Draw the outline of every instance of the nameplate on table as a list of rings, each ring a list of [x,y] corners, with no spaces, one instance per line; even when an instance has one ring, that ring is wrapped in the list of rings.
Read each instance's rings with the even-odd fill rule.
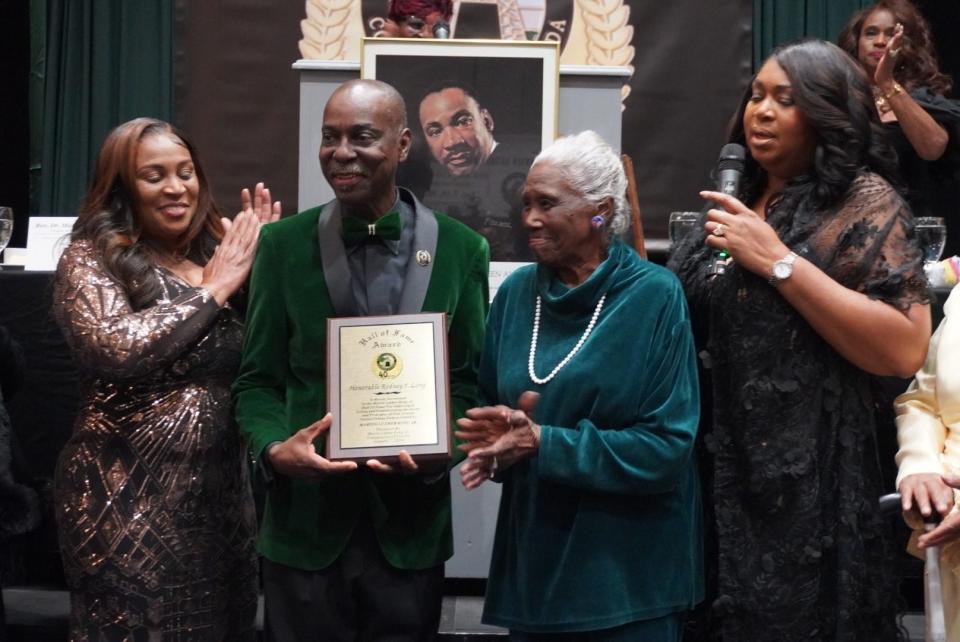
[[[334,421],[328,434],[326,454],[327,459],[363,461],[377,459],[385,463],[395,463],[401,450],[408,452],[415,461],[445,460],[451,457],[450,428],[450,402],[445,313],[423,313],[419,314],[370,317],[333,318],[327,320],[327,402]]]
[[[44,271],[51,271],[55,270],[61,254],[69,243],[71,230],[77,217],[42,217],[34,216],[29,218],[25,265],[25,270]]]

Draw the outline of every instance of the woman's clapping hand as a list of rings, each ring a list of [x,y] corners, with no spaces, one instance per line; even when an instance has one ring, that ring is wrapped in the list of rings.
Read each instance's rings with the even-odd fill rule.
[[[225,231],[222,241],[204,268],[201,286],[208,289],[221,307],[241,287],[248,277],[256,251],[261,226],[279,219],[281,212],[281,203],[277,201],[271,204],[269,189],[261,182],[256,185],[252,200],[249,189],[244,188],[241,193],[242,210],[232,221],[227,218],[221,218],[221,223]]]
[[[260,226],[257,216],[249,209],[239,213],[231,223],[226,217],[222,221],[226,231],[222,240],[215,250],[213,255],[204,267],[201,285],[211,293],[219,305],[223,306],[226,302],[245,282],[251,269],[257,245]]]
[[[458,421],[459,430],[454,434],[465,442],[458,447],[469,454],[468,459],[460,468],[462,481],[467,490],[472,490],[499,472],[526,458],[533,456],[539,449],[541,427],[533,420],[533,412],[539,400],[539,394],[528,391],[523,393],[518,401],[519,410],[501,406],[475,408],[467,411],[467,417]]]
[[[281,214],[281,201],[271,202],[270,191],[261,181],[255,186],[253,199],[247,187],[242,190],[241,195],[242,211],[252,211],[257,217],[261,225],[271,223],[279,219]]]

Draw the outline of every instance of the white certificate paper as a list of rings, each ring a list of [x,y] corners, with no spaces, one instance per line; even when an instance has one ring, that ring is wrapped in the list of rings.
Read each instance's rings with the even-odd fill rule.
[[[437,443],[437,420],[435,396],[436,381],[433,360],[426,357],[432,353],[434,342],[433,323],[410,323],[396,326],[342,327],[340,336],[341,348],[341,447],[346,449],[371,447],[394,446],[399,448]]]
[[[328,434],[327,457],[334,460],[351,459],[358,461],[373,458],[389,461],[395,460],[402,449],[416,460],[448,460],[451,455],[450,422],[450,398],[446,333],[446,316],[441,313],[416,314],[373,317],[333,318],[327,320],[328,407],[333,415],[333,423]]]
[[[25,269],[37,271],[51,271],[55,270],[61,254],[69,243],[69,239],[76,217],[29,217]]]

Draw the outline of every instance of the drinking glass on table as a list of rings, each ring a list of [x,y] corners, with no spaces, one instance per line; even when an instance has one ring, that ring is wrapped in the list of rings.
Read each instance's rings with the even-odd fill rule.
[[[946,227],[943,217],[916,217],[914,221],[916,234],[922,249],[924,261],[924,268],[929,280],[932,272],[936,267],[945,246],[946,238]]]
[[[668,235],[670,242],[670,253],[690,234],[701,228],[698,223],[701,213],[692,211],[675,211],[670,213],[668,221]]]
[[[12,235],[14,221],[12,208],[8,207],[0,206],[0,254],[6,248]]]

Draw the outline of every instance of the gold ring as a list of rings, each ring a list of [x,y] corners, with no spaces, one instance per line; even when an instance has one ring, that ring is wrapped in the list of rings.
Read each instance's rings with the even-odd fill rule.
[[[720,223],[713,229],[712,234],[715,236],[719,237],[723,237],[724,236],[724,232],[723,230],[724,224]]]
[[[888,52],[891,56],[895,58],[899,55],[901,48],[897,48],[893,49],[889,49]]]

